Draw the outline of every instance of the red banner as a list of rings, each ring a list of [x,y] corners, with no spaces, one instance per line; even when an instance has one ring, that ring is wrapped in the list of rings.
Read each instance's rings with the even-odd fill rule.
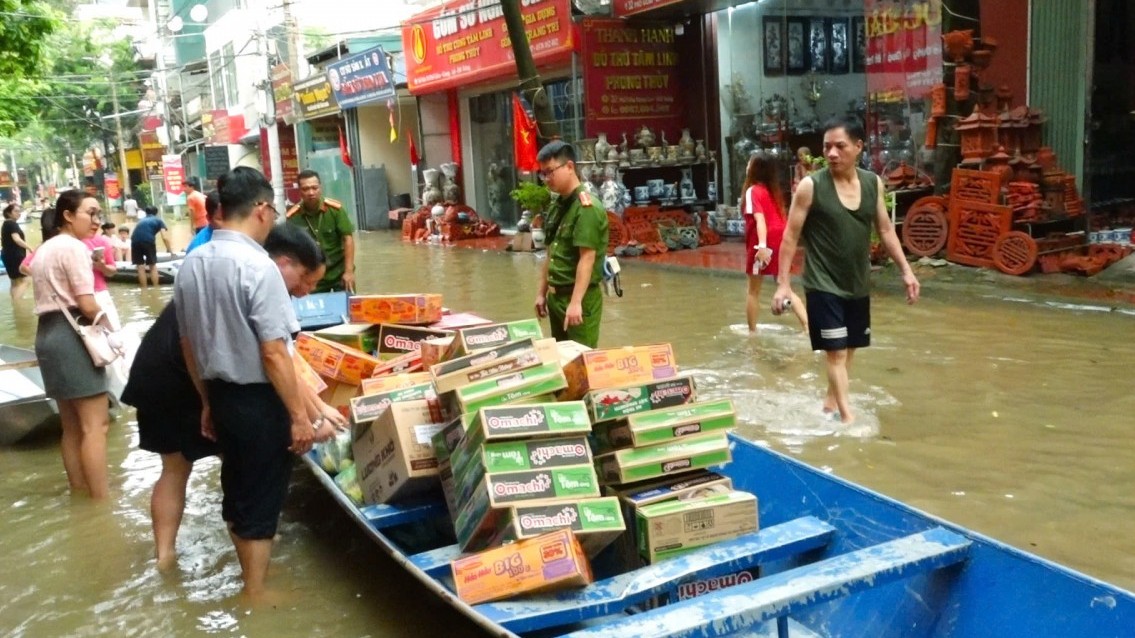
[[[106,173],[104,176],[104,191],[107,199],[116,202],[120,199],[121,194],[118,179],[116,173]]]
[[[890,102],[905,99],[919,99],[926,95],[932,87],[942,82],[941,0],[910,1],[906,0],[865,0],[867,41],[866,52],[866,71],[869,96],[876,101]]]
[[[164,189],[166,194],[167,205],[179,205],[184,203],[185,197],[184,185],[185,179],[185,172],[180,155],[168,154],[162,156]]]
[[[409,91],[414,94],[428,93],[461,86],[489,79],[516,76],[516,70],[511,43],[499,1],[450,0],[442,5],[418,14],[402,25],[403,49],[406,53],[406,72]],[[534,61],[540,66],[567,61],[575,46],[573,35],[570,0],[524,0],[521,11]]]
[[[582,26],[582,46],[586,137],[594,137],[600,132],[605,132],[613,143],[618,143],[623,132],[630,137],[643,126],[649,126],[656,134],[666,131],[670,140],[677,140],[684,124],[682,96],[678,71],[679,56],[674,29],[670,24],[637,24],[633,26],[620,19],[584,19]]]
[[[518,95],[515,92],[512,96],[513,105],[514,137],[514,153],[516,169],[520,171],[533,172],[539,169],[539,165],[536,159],[537,155],[537,127],[535,122],[523,105]]]
[[[629,16],[646,12],[658,8],[679,3],[684,0],[614,0],[614,16]]]
[[[296,143],[294,126],[278,123],[277,129],[282,168],[282,177],[285,193],[285,199],[289,202],[294,203],[300,201],[300,194],[298,184],[299,164]],[[261,165],[266,178],[271,182],[272,174],[268,140],[268,129],[263,127],[260,131],[260,143]]]

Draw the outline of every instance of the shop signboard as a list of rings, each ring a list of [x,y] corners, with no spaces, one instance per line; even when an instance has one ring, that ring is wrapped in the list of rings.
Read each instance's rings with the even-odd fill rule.
[[[14,185],[11,173],[8,171],[0,171],[0,188],[10,188],[14,186]]]
[[[411,93],[421,94],[459,87],[494,78],[516,77],[516,70],[513,52],[499,0],[449,0],[443,4],[416,15],[402,25],[403,49],[406,53],[407,84]],[[524,0],[520,9],[533,58],[537,65],[547,65],[567,61],[575,46],[571,13],[571,0]]]
[[[186,194],[184,189],[185,173],[180,154],[167,154],[162,156],[163,172],[163,185],[166,196],[166,204],[171,206],[184,205],[186,201]]]
[[[678,68],[679,57],[673,25],[660,23],[639,23],[631,25],[621,19],[584,19],[582,26],[582,56],[584,60],[584,84],[586,137],[595,137],[600,131],[617,141],[624,132],[630,138],[643,126],[649,126],[656,134],[665,131],[671,135],[670,139],[677,139],[683,126],[683,105]]]
[[[285,197],[288,202],[297,202],[301,199],[298,184],[299,164],[296,143],[294,126],[281,124],[278,128],[278,142],[282,165],[282,179],[285,190]],[[261,164],[264,168],[264,173],[268,181],[272,180],[271,162],[268,153],[267,129],[260,129]]]
[[[873,101],[886,102],[921,99],[936,85],[942,83],[942,52],[941,37],[942,9],[941,0],[910,1],[906,0],[865,0],[866,57],[866,74],[869,96]]]
[[[299,120],[309,120],[338,113],[340,109],[329,80],[325,75],[321,74],[304,79],[294,84],[295,101],[299,111]]]
[[[352,108],[370,103],[383,102],[395,96],[395,84],[385,51],[380,45],[339,61],[329,63],[326,71],[327,77],[340,108]]]
[[[104,176],[104,192],[108,201],[112,205],[119,205],[121,194],[118,178],[116,173],[106,173]]]
[[[164,154],[165,148],[159,140],[156,132],[150,131],[140,133],[139,137],[144,166],[146,171],[147,175],[156,175],[160,174],[162,167],[162,155]]]
[[[680,3],[684,0],[614,0],[614,16],[624,17],[643,13],[655,9]]]
[[[294,114],[292,76],[291,70],[285,62],[272,66],[272,87],[275,105],[275,116],[278,121],[291,122],[295,119]]]
[[[205,174],[206,180],[215,180],[219,178],[230,170],[230,160],[228,146],[211,146],[204,146]]]

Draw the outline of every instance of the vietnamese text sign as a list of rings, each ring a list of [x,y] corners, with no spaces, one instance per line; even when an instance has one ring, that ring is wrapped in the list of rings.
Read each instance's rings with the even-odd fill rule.
[[[614,16],[628,16],[642,13],[654,9],[682,2],[684,0],[614,0]]]
[[[683,125],[683,107],[678,70],[679,55],[676,45],[676,35],[672,26],[664,24],[631,24],[619,19],[584,19],[582,26],[582,53],[583,57],[586,137],[594,137],[600,132],[608,133],[609,139],[618,140],[621,132],[633,136],[634,132],[645,125],[659,132],[664,131],[670,134],[669,139],[677,139]]]
[[[277,120],[288,122],[294,118],[292,74],[287,64],[281,63],[272,67],[272,87],[275,105],[275,116]]]
[[[442,5],[418,14],[402,25],[403,48],[406,53],[407,83],[411,93],[418,94],[453,88],[479,81],[516,75],[514,56],[499,0],[450,0]],[[570,0],[523,0],[521,12],[534,61],[538,64],[548,64],[567,59],[574,48]]]
[[[162,155],[163,173],[163,184],[166,195],[166,205],[180,205],[185,203],[185,193],[184,188],[185,174],[181,156],[176,154]]]
[[[104,192],[107,198],[112,205],[117,205],[121,196],[120,188],[117,175],[116,173],[106,173],[104,176]]]
[[[230,160],[228,147],[224,145],[220,146],[204,146],[205,174],[206,180],[216,180],[226,173],[230,171]]]
[[[160,173],[162,164],[162,156],[165,150],[165,146],[160,142],[155,132],[141,132],[139,136],[144,165],[147,175],[152,175],[156,176]]]
[[[326,74],[340,108],[351,108],[370,103],[385,101],[395,96],[395,88],[392,74],[385,53],[381,45],[360,53],[328,64]]]
[[[340,112],[330,83],[326,76],[319,75],[307,78],[298,82],[294,86],[295,100],[302,119],[312,119]]]
[[[932,87],[942,82],[942,60],[941,29],[942,13],[941,0],[908,1],[902,0],[866,0],[865,5],[867,40],[866,55],[866,71],[869,96],[876,100],[887,102],[905,99],[919,99],[926,95]]]

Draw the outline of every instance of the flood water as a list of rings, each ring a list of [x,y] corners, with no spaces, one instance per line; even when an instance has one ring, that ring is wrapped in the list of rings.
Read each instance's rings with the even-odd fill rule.
[[[1135,361],[1135,315],[1094,306],[1053,303],[984,286],[937,285],[928,273],[921,303],[909,308],[895,287],[881,281],[873,301],[873,343],[856,358],[851,389],[859,421],[848,429],[822,416],[823,364],[790,318],[774,318],[762,311],[759,334],[750,338],[744,328],[744,283],[740,278],[631,266],[624,271],[625,298],[608,298],[601,345],[671,341],[682,368],[695,373],[704,396],[731,397],[739,410],[742,435],[942,517],[1127,588],[1135,590],[1135,490],[1135,448],[1131,362]],[[0,450],[0,636],[157,636],[197,634],[409,637],[478,635],[474,626],[436,601],[366,539],[301,467],[296,471],[269,580],[285,597],[276,608],[250,610],[238,605],[239,567],[221,521],[217,462],[198,463],[179,540],[179,569],[163,576],[154,569],[148,511],[150,490],[161,468],[158,456],[139,451],[132,411],[111,425],[109,444],[113,497],[107,506],[69,499],[55,440]],[[360,290],[368,292],[434,291],[443,293],[447,306],[505,320],[530,317],[538,262],[532,255],[405,245],[392,233],[370,233],[359,239]],[[143,293],[127,283],[111,286],[128,331],[142,332],[171,295],[169,286]],[[29,302],[13,308],[4,282],[0,296],[0,341],[31,348],[35,327]],[[772,286],[765,284],[763,307],[767,308]],[[181,224],[175,246],[186,244]]]

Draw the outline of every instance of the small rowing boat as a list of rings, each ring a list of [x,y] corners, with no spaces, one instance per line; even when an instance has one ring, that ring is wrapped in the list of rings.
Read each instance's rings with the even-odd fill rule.
[[[57,407],[54,401],[45,396],[42,378],[34,351],[7,345],[0,345],[0,445],[10,445],[60,427]]]

